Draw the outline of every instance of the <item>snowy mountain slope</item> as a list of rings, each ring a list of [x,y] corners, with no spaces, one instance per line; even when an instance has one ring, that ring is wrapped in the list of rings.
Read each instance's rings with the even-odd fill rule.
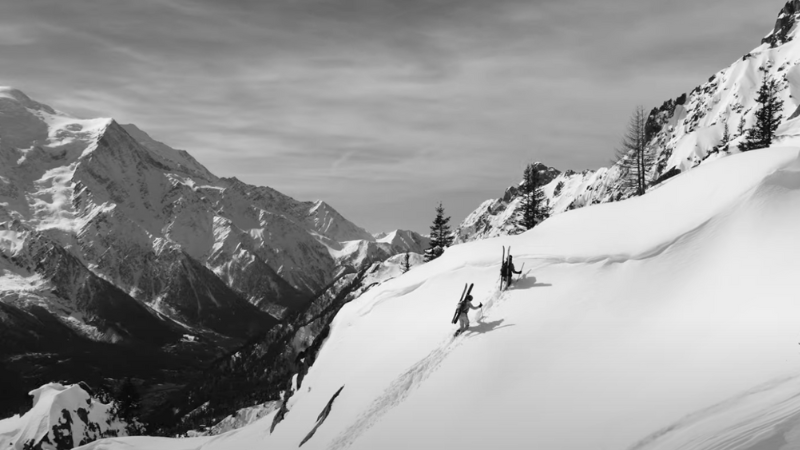
[[[374,240],[368,233],[349,222],[324,202],[299,202],[272,189],[250,186],[235,179],[217,178],[185,152],[170,148],[132,125],[120,126],[110,119],[80,120],[29,99],[18,90],[0,88],[0,160],[0,217],[5,223],[16,219],[29,228],[43,232],[96,273],[140,301],[181,322],[227,334],[238,328],[237,336],[270,323],[245,303],[251,303],[278,317],[301,304],[332,280],[338,269],[324,242],[358,239]],[[255,325],[239,324],[235,318],[224,315],[255,318]],[[10,245],[3,254],[13,255]]]
[[[430,239],[412,231],[404,230],[395,230],[375,240],[357,240],[340,243],[339,247],[329,249],[339,267],[352,271],[358,271],[368,268],[376,263],[387,260],[396,255],[408,253],[422,254],[430,246]]]
[[[646,127],[650,146],[656,154],[657,163],[649,177],[650,181],[655,184],[676,174],[690,170],[698,166],[738,152],[738,145],[742,139],[739,130],[742,123],[745,130],[752,126],[757,105],[755,101],[757,91],[764,77],[770,76],[780,81],[783,89],[779,97],[784,101],[783,122],[777,131],[777,143],[784,145],[797,145],[800,140],[800,42],[795,39],[800,18],[800,1],[790,0],[780,12],[774,30],[763,39],[761,44],[728,67],[718,72],[688,93],[666,101],[650,112]],[[619,167],[612,166],[582,173],[567,172],[559,175],[544,187],[545,196],[554,215],[567,210],[592,204],[617,200],[631,195],[619,185]],[[520,202],[514,187],[513,193],[500,199],[486,201],[460,224],[457,231],[458,241],[463,242],[512,233],[518,231],[511,219]],[[726,123],[733,141],[726,147],[721,143]]]
[[[710,407],[694,413],[644,439],[631,449],[648,449],[717,450],[732,448],[753,449],[785,449],[796,448],[800,443],[798,432],[800,428],[800,398],[797,394],[800,390],[797,376],[771,381]]]
[[[201,436],[212,436],[222,434],[232,430],[241,428],[258,420],[276,410],[279,406],[280,402],[276,401],[272,401],[238,410],[233,414],[228,416],[216,424],[201,432],[189,432],[190,437]]]
[[[383,283],[402,274],[406,254],[398,254],[384,261],[375,263],[368,268],[341,276],[327,289],[310,302],[304,310],[286,317],[283,322],[262,335],[253,338],[244,346],[217,360],[167,401],[164,408],[147,421],[152,425],[156,425],[165,434],[187,433],[197,435],[196,429],[212,430],[228,427],[227,423],[239,423],[238,428],[243,425],[236,412],[264,402],[279,402],[289,385],[296,384],[297,375],[302,369],[296,360],[301,350],[305,355],[306,368],[314,363],[320,347],[327,337],[330,330],[330,323],[342,306]],[[409,267],[414,270],[424,262],[421,254],[409,253]],[[222,419],[232,413],[233,419]],[[260,413],[256,419],[263,417]]]
[[[210,183],[219,180],[216,176],[211,173],[188,153],[184,150],[176,150],[161,142],[157,141],[140,129],[134,124],[122,124],[121,127],[132,137],[139,143],[177,169],[183,169],[184,173],[191,176],[202,178]]]
[[[97,276],[61,246],[41,233],[27,229],[18,222],[0,223],[5,244],[0,246],[0,250],[17,248],[9,257],[4,252],[0,260],[0,268],[4,276],[0,279],[0,301],[10,306],[23,310],[38,309],[40,317],[47,312],[67,326],[71,326],[83,336],[109,342],[125,341],[161,345],[179,338],[181,328],[164,320],[110,283]],[[13,322],[21,329],[27,329],[26,324],[6,318],[7,333],[13,333]],[[1,353],[12,350],[11,341],[5,341]],[[18,351],[28,344],[16,342]],[[26,333],[16,333],[20,340]]]
[[[395,254],[411,252],[418,253],[422,253],[430,246],[430,239],[415,232],[406,230],[395,230],[378,239],[377,242],[390,245]]]
[[[103,437],[127,435],[125,423],[113,418],[111,413],[112,405],[99,402],[79,385],[63,385],[56,383],[50,383],[30,392],[33,397],[33,408],[22,416],[17,416],[0,421],[0,448],[17,450],[28,449],[71,449]]]
[[[348,221],[329,205],[322,201],[316,201],[310,209],[302,208],[298,214],[305,214],[305,221],[310,227],[320,235],[335,242],[339,242],[357,240],[365,240],[370,241],[374,239],[370,233]]]
[[[382,284],[342,307],[301,389],[291,397],[285,417],[270,434],[271,415],[247,427],[210,439],[174,440],[162,438],[108,439],[89,445],[86,449],[294,448],[308,438],[302,448],[351,449],[396,448],[627,448],[688,415],[738,396],[762,384],[800,375],[796,302],[800,219],[800,148],[772,148],[724,158],[681,175],[642,197],[565,212],[522,235],[477,241],[453,247],[440,258]],[[464,282],[475,282],[475,303],[483,302],[483,310],[471,313],[472,329],[454,340],[450,320]],[[513,247],[518,268],[524,264],[524,276],[508,291],[498,292],[500,245]],[[760,398],[761,405],[778,404],[775,396],[786,396],[784,418],[799,412],[795,384],[780,392],[761,389],[773,399]],[[728,441],[726,449],[747,448],[746,442]]]

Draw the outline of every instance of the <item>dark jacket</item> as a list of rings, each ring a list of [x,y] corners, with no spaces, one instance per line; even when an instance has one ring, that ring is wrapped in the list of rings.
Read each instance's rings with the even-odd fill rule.
[[[482,305],[481,303],[481,306],[475,306],[471,304],[472,296],[468,296],[462,303],[459,312],[459,314],[465,314],[471,309],[479,309]]]

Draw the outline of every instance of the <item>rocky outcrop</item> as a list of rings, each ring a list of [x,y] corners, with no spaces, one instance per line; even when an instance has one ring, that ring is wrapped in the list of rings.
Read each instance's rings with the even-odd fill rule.
[[[794,36],[790,33],[795,27],[800,16],[800,0],[789,0],[781,10],[777,19],[773,31],[762,40],[762,44],[769,44],[772,48],[781,45],[792,40]]]
[[[45,449],[68,450],[107,437],[127,436],[129,427],[126,423],[115,416],[113,404],[105,404],[94,398],[84,389],[85,385],[64,385],[57,383],[50,383],[30,392],[33,399],[33,408],[22,416],[16,416],[3,421],[3,433],[0,437],[0,447],[5,448],[38,450]]]

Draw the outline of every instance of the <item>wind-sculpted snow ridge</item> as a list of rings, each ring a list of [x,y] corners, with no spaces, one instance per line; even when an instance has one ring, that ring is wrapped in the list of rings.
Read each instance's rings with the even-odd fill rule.
[[[743,139],[739,128],[746,130],[755,123],[756,94],[763,79],[768,76],[778,80],[782,89],[779,95],[784,102],[783,121],[776,133],[778,145],[797,145],[800,141],[800,44],[796,39],[800,3],[793,0],[788,2],[779,15],[774,31],[764,38],[761,44],[728,67],[718,72],[688,93],[666,101],[660,106],[650,111],[646,127],[649,145],[655,153],[657,163],[648,177],[654,188],[672,176],[739,152],[738,145]],[[545,174],[544,194],[553,216],[568,210],[595,204],[615,201],[632,195],[619,182],[620,171],[617,166],[578,173],[567,171],[563,173],[539,163],[539,170]],[[457,243],[521,232],[514,219],[521,202],[516,187],[510,187],[502,198],[486,201],[467,217],[456,230]],[[727,146],[722,141],[726,124],[732,139]],[[620,124],[620,136],[623,131],[624,124]]]
[[[800,442],[800,376],[793,376],[783,379],[776,379],[747,391],[718,404],[690,415],[634,445],[631,450],[677,449],[684,450],[763,449],[784,449],[797,448]]]
[[[16,416],[0,421],[0,448],[19,450],[55,449],[60,450],[72,449],[104,437],[128,435],[127,424],[112,415],[112,404],[105,404],[95,399],[79,385],[63,385],[56,383],[50,383],[30,392],[33,397],[33,408],[22,416]]]
[[[115,438],[88,445],[86,449],[154,449],[295,448],[304,440],[335,393],[345,386],[312,436],[303,445],[303,449],[499,448],[641,448],[748,449],[756,439],[796,442],[793,422],[800,412],[797,380],[798,304],[796,300],[800,245],[800,147],[766,149],[731,156],[684,173],[642,197],[565,212],[524,234],[471,242],[449,248],[440,258],[380,284],[341,307],[301,387],[288,399],[283,418],[270,434],[275,415],[213,439]],[[485,308],[470,313],[471,329],[454,339],[451,319],[464,283],[474,283],[474,304]],[[516,266],[524,271],[507,291],[498,292],[501,246],[512,247]]]

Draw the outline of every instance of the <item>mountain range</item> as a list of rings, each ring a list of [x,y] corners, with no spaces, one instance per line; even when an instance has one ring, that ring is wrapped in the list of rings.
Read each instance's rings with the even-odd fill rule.
[[[274,326],[290,312],[300,310],[343,274],[355,272],[402,252],[423,252],[428,239],[410,231],[396,231],[380,240],[351,222],[323,201],[301,202],[270,188],[249,185],[237,179],[217,177],[186,152],[156,141],[134,125],[121,125],[112,119],[80,119],[36,101],[14,88],[0,88],[0,322],[0,355],[13,371],[40,372],[35,379],[53,375],[50,362],[29,363],[30,358],[76,351],[107,344],[137,349],[157,349],[209,359]]]
[[[414,254],[412,271],[403,274],[401,253],[420,253],[429,241],[415,233],[402,231],[374,236],[342,217],[325,202],[300,202],[273,190],[214,175],[188,154],[156,141],[133,125],[120,125],[110,119],[78,119],[30,99],[17,89],[0,88],[0,359],[0,374],[20,388],[66,376],[94,381],[109,377],[155,377],[139,372],[145,360],[162,369],[157,387],[169,393],[149,408],[169,432],[214,423],[227,416],[244,428],[218,437],[176,442],[167,438],[111,439],[89,444],[88,449],[145,448],[296,448],[390,448],[454,447],[549,448],[716,448],[746,449],[763,442],[777,448],[797,442],[797,375],[789,363],[796,344],[796,290],[790,281],[796,272],[799,139],[800,44],[796,42],[800,0],[790,0],[780,12],[775,27],[757,47],[695,88],[649,111],[646,141],[656,157],[647,194],[637,199],[621,185],[619,166],[565,173],[537,162],[552,217],[523,235],[514,220],[521,201],[517,185],[479,206],[456,229],[457,244],[427,265]],[[742,131],[754,124],[756,90],[767,75],[779,80],[785,107],[774,147],[741,154]],[[486,307],[471,316],[474,328],[455,339],[449,321],[464,282],[476,283],[475,300]],[[524,274],[509,291],[497,290],[500,246],[512,246]],[[267,403],[251,425],[236,419],[236,410]],[[20,418],[0,425],[0,438],[12,432]],[[301,386],[297,364],[303,354],[307,373]],[[184,375],[201,367],[205,370],[187,382]],[[726,127],[733,136],[728,145],[721,141]],[[23,422],[44,422],[30,415]]]
[[[314,300],[322,312],[305,317],[285,339],[296,345],[284,360],[310,359],[310,367],[284,372],[280,399],[261,407],[265,415],[240,421],[241,429],[229,430],[236,416],[232,409],[223,435],[178,440],[165,437],[104,439],[86,446],[86,450],[255,448],[362,449],[385,448],[619,448],[661,450],[738,450],[795,448],[800,442],[800,374],[797,368],[797,254],[800,250],[800,150],[795,93],[800,84],[800,45],[794,39],[800,14],[800,0],[791,0],[781,12],[775,28],[758,47],[687,94],[653,109],[648,120],[649,145],[658,157],[647,194],[634,197],[619,184],[619,166],[578,173],[537,166],[549,180],[544,189],[554,215],[522,234],[512,219],[520,198],[516,187],[509,188],[503,197],[485,202],[458,229],[460,243],[447,249],[441,257],[402,274],[395,271],[364,292],[364,280],[340,291],[341,297]],[[206,412],[228,401],[219,392],[244,378],[269,376],[262,363],[277,352],[253,342],[241,355],[219,360],[213,374],[226,373],[235,383],[209,378],[196,387],[198,416],[223,416]],[[782,82],[785,107],[774,146],[740,153],[741,132],[754,124],[755,92],[768,74]],[[450,321],[465,283],[474,283],[473,302],[482,306],[469,314],[471,328],[456,337]],[[501,249],[512,248],[522,273],[506,291],[498,289]],[[725,123],[735,136],[728,147],[721,141]],[[309,338],[300,330],[316,320]]]

